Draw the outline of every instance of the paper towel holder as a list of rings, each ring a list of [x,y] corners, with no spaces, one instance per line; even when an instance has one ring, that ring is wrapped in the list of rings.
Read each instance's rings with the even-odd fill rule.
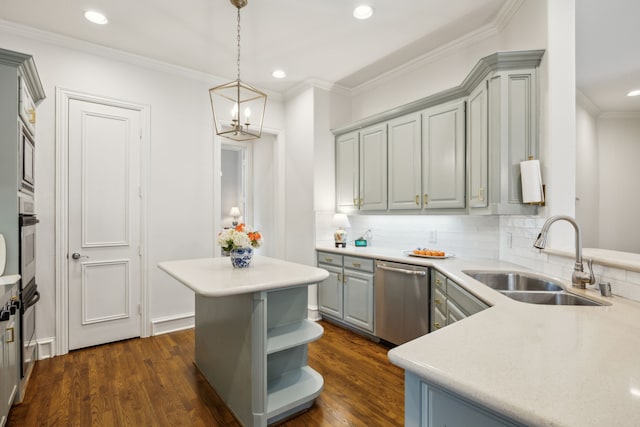
[[[545,206],[546,192],[546,186],[542,182],[539,160],[534,160],[534,157],[530,155],[527,161],[520,162],[521,174],[521,182],[522,188],[523,204],[527,204],[535,206]]]

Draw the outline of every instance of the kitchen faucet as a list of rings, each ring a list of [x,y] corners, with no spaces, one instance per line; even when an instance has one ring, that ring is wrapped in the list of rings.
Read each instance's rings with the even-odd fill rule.
[[[570,223],[575,228],[575,253],[576,259],[572,276],[572,286],[577,288],[584,289],[586,288],[586,284],[595,284],[595,278],[591,264],[589,262],[589,273],[585,272],[583,266],[582,253],[581,234],[579,226],[575,220],[572,217],[564,215],[557,215],[547,219],[542,228],[533,246],[539,249],[544,249],[546,245],[546,241],[548,230],[553,223],[559,220],[564,220]]]

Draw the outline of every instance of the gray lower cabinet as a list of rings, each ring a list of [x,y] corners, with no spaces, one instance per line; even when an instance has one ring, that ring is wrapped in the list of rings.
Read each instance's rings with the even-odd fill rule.
[[[430,384],[411,373],[405,372],[405,425],[409,427],[512,427],[521,425],[497,413],[448,391]]]
[[[0,343],[0,426],[5,425],[9,411],[17,394],[19,378],[19,349],[18,345],[19,339],[19,330],[18,313],[15,309],[13,314],[9,311],[5,311],[4,315],[8,319],[0,321],[1,342]],[[17,283],[10,286],[0,286],[0,293],[5,294],[0,297],[0,310],[11,304],[12,300],[18,298]]]
[[[439,329],[488,308],[489,306],[465,290],[459,285],[436,270],[432,268],[431,287],[431,321],[430,332]]]
[[[330,276],[318,285],[318,291],[319,309],[322,314],[348,325],[373,334],[374,330],[374,263],[373,259],[345,256],[328,252],[318,252],[318,267],[326,269]]]

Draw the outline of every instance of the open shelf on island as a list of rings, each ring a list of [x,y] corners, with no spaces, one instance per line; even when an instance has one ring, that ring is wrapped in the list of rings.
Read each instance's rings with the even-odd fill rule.
[[[277,327],[269,330],[267,334],[267,354],[271,354],[280,351],[317,340],[323,335],[323,328],[315,322],[307,319],[301,321]]]
[[[310,406],[315,398],[319,395],[323,387],[323,379],[320,374],[308,366],[304,366],[287,372],[277,378],[269,381],[267,388],[267,416],[270,423],[282,418],[283,414],[296,411],[303,406]]]

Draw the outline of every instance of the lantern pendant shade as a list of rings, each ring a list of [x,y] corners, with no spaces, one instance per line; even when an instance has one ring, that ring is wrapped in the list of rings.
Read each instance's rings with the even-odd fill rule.
[[[215,129],[217,135],[237,141],[245,141],[260,138],[266,105],[267,95],[242,81],[238,80],[215,87],[209,90],[213,112]]]

